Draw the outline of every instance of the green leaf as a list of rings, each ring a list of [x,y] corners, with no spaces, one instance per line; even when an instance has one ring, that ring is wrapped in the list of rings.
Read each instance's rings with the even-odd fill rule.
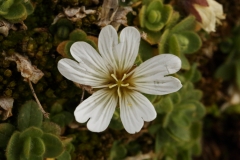
[[[114,142],[110,152],[110,157],[109,155],[110,160],[120,160],[124,158],[126,156],[127,152],[126,148],[119,142],[115,141]]]
[[[189,71],[188,71],[183,74],[186,80],[189,81],[196,82],[200,80],[201,78],[201,73],[197,68],[197,63],[194,63],[191,67]]]
[[[236,64],[236,83],[238,87],[239,89],[240,87],[240,64],[238,61]],[[230,72],[232,72],[231,70]]]
[[[24,5],[27,12],[27,15],[29,15],[33,13],[34,12],[34,8],[31,2],[29,1],[25,2],[22,4]]]
[[[56,136],[52,134],[46,133],[44,133],[42,137],[42,139],[45,145],[45,150],[44,157],[53,158],[57,157],[58,156],[63,152],[63,145],[60,139]]]
[[[71,155],[67,152],[66,151],[64,152],[59,156],[55,159],[59,160],[71,160]]]
[[[144,28],[145,25],[144,25],[146,21],[145,20],[145,19],[146,7],[147,9],[146,5],[143,5],[139,13],[139,22],[141,27]]]
[[[156,112],[161,114],[162,113],[171,113],[173,109],[173,104],[171,98],[168,96],[164,97],[163,97],[158,104],[155,105]]]
[[[8,123],[1,123],[0,126],[0,140],[1,144],[0,142],[0,147],[6,147],[9,140],[11,136],[15,130],[15,127],[12,125]]]
[[[215,74],[216,79],[217,78],[220,78],[224,80],[228,80],[232,79],[235,75],[236,69],[234,65],[234,63],[225,63],[227,64],[222,64],[217,70]]]
[[[7,14],[9,9],[12,5],[14,2],[14,0],[4,0],[6,1],[2,1],[0,5],[0,15],[6,15]]]
[[[190,128],[191,132],[191,138],[195,140],[200,139],[201,138],[202,128],[202,123],[200,122],[193,122]]]
[[[181,97],[179,93],[177,92],[175,92],[171,94],[170,95],[172,102],[174,105],[180,103],[181,101]]]
[[[195,17],[193,16],[189,16],[187,17],[180,22],[172,28],[171,32],[174,33],[181,33],[183,31],[187,31],[192,30],[194,29],[196,24]]]
[[[177,38],[177,35],[172,35],[169,39],[169,52],[179,57],[180,57],[181,53],[181,47],[180,49],[181,46]]]
[[[83,30],[79,29],[76,29],[72,31],[69,36],[69,40],[74,41],[85,41],[87,39],[87,35]]]
[[[56,123],[62,127],[72,122],[73,120],[73,115],[70,113],[66,111],[63,111],[55,115],[51,116],[51,120]]]
[[[48,121],[46,121],[42,123],[42,127],[41,127],[44,132],[46,133],[50,133],[56,135],[60,136],[59,135],[61,134],[61,130],[60,126],[59,126],[55,123]]]
[[[179,13],[174,11],[172,14],[172,16],[170,16],[170,18],[165,27],[165,29],[170,29],[174,27],[177,23],[180,17],[180,14]]]
[[[4,18],[13,23],[21,22],[22,21],[26,19],[27,17],[27,12],[25,6],[22,4],[15,4],[13,5],[9,8],[9,9],[8,13],[5,15],[3,15]]]
[[[21,133],[20,138],[23,139],[27,138],[28,137],[41,137],[43,134],[42,130],[38,128],[34,127],[30,127],[26,129]]]
[[[190,136],[189,127],[178,126],[178,125],[173,122],[170,122],[168,126],[169,132],[171,135],[180,140],[184,141],[188,141],[190,140]]]
[[[168,46],[167,42],[168,44],[169,30],[165,30],[162,35],[160,39],[158,44],[159,54],[162,54],[168,52],[168,47],[166,46]]]
[[[139,54],[143,62],[144,61],[145,61],[153,57],[153,49],[150,44],[145,41],[141,40],[139,50]]]
[[[20,136],[20,132],[16,131],[17,132],[14,132],[9,141],[7,146],[6,153],[7,160],[19,160],[19,157],[22,150],[22,146],[19,136]]]
[[[189,31],[185,31],[183,32],[182,32],[178,34],[177,33],[177,38],[181,47],[181,51],[186,54],[190,54],[195,52],[200,49],[201,45],[202,47],[202,42],[199,36],[195,32]]]
[[[198,120],[202,118],[203,118],[206,113],[206,110],[202,103],[196,100],[190,100],[187,102],[194,104],[196,108],[196,110],[190,117],[189,115],[189,119],[191,116],[193,119],[194,120]]]
[[[26,137],[24,141],[23,148],[23,154],[26,159],[29,159],[32,145],[31,143],[31,139],[33,138],[30,137]]]
[[[169,133],[164,129],[160,129],[156,136],[155,145],[155,152],[158,153],[163,151],[164,149],[169,147],[173,145],[171,144],[175,144],[179,141],[177,141],[170,136],[169,137]]]
[[[154,124],[149,127],[148,128],[149,133],[153,135],[156,134],[161,127],[161,125],[159,124]]]
[[[27,101],[21,108],[19,112],[18,119],[18,127],[20,131],[22,131],[32,126],[39,127],[41,127],[42,123],[43,115],[38,105],[35,101],[31,100],[29,101]]]
[[[181,59],[182,63],[182,68],[181,66],[182,69],[189,70],[190,68],[190,64],[188,60],[183,53],[181,53],[179,58]]]

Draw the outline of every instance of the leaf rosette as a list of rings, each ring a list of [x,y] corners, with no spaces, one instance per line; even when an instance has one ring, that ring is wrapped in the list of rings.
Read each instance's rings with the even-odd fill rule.
[[[171,6],[169,5],[164,5],[161,0],[155,0],[153,1],[152,1],[148,4],[144,4],[141,9],[139,15],[140,26],[143,28],[145,28],[151,31],[157,32],[161,30],[169,20],[172,14],[173,10]]]

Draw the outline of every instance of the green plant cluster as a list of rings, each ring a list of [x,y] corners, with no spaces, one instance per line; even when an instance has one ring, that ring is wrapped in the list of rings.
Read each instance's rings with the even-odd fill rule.
[[[159,101],[155,101],[156,110],[159,115],[157,119],[153,125],[149,129],[150,133],[156,135],[155,150],[159,157],[164,157],[168,159],[176,160],[178,156],[183,158],[178,158],[178,159],[187,160],[191,160],[191,155],[199,155],[201,152],[201,142],[200,144],[202,125],[200,120],[205,114],[205,109],[203,105],[198,101],[202,98],[202,93],[200,90],[196,90],[191,82],[185,82],[183,87],[180,91],[161,98]]]
[[[30,1],[10,0],[0,0],[0,17],[14,23],[24,20],[29,30],[24,31],[20,30],[10,32],[7,38],[0,35],[0,52],[5,51],[7,55],[0,55],[0,96],[14,97],[13,117],[0,123],[0,146],[2,150],[0,154],[0,159],[5,155],[9,160],[20,159],[24,160],[52,158],[59,160],[84,159],[98,159],[102,158],[121,159],[141,153],[144,146],[140,145],[139,141],[143,136],[133,142],[125,144],[123,140],[128,136],[123,129],[118,107],[112,118],[109,129],[103,133],[93,133],[86,131],[85,124],[76,124],[73,119],[73,111],[81,97],[82,91],[60,74],[56,68],[58,60],[64,57],[71,58],[70,47],[75,41],[84,41],[96,48],[97,36],[101,27],[96,26],[96,20],[92,14],[77,22],[73,22],[65,18],[61,18],[53,26],[51,23],[56,15],[68,6],[74,7],[84,5],[90,9],[100,10],[102,4],[87,0],[55,1],[35,0],[36,7],[35,9]],[[159,117],[149,125],[144,134],[155,146],[154,157],[158,159],[175,160],[189,160],[191,156],[200,154],[200,141],[202,124],[201,119],[205,113],[204,108],[200,101],[202,93],[194,88],[193,83],[198,82],[201,76],[196,63],[190,63],[185,54],[191,54],[197,51],[201,45],[201,41],[195,30],[195,18],[190,16],[182,20],[171,4],[165,5],[162,0],[144,0],[137,9],[133,7],[134,11],[139,12],[137,16],[132,15],[137,24],[139,30],[147,33],[146,41],[142,38],[136,64],[140,64],[153,56],[164,53],[173,53],[181,58],[183,71],[176,75],[183,83],[183,88],[178,92],[165,96],[154,96],[146,95],[155,106]],[[44,72],[44,77],[34,86],[36,94],[44,107],[50,114],[50,120],[44,119],[36,103],[28,100],[33,98],[32,93],[27,83],[23,81],[13,62],[5,61],[5,56],[11,56],[16,52],[28,57],[34,65]],[[21,17],[14,17],[24,15],[20,13],[21,8],[28,13]],[[21,5],[15,12],[11,12],[17,4]],[[13,18],[5,18],[9,13]],[[128,0],[127,3],[140,2]],[[85,99],[89,96],[86,92]],[[3,10],[6,14],[2,16]],[[154,149],[150,147],[148,151]]]
[[[240,62],[239,64],[240,58],[240,51],[239,47],[240,39],[240,25],[236,26],[232,33],[231,37],[230,37],[226,39],[220,44],[220,48],[223,53],[226,54],[227,54],[227,58],[225,58],[224,63],[220,65],[215,74],[216,78],[220,78],[225,81],[233,81],[236,86],[240,89]]]
[[[87,36],[87,35],[83,30],[79,29],[76,29],[72,31],[68,36],[69,37],[68,39],[70,40],[66,40],[60,43],[57,48],[58,53],[59,53],[64,57],[73,59],[73,58],[70,52],[70,48],[72,44],[78,41],[84,41],[88,43],[93,46],[96,50],[97,49],[96,45],[93,40],[89,39],[91,38],[91,36]]]
[[[17,121],[18,125],[17,129],[9,123],[1,123],[1,129],[0,133],[4,136],[2,136],[1,147],[6,147],[6,156],[8,160],[20,160],[18,159],[25,160],[41,160],[44,158],[52,158],[57,157],[63,152],[64,148],[60,138],[59,139],[60,128],[56,124],[49,122],[43,122],[43,115],[39,108],[37,103],[31,100],[26,102],[20,109]]]
[[[7,20],[12,23],[17,23],[22,21],[26,19],[28,15],[32,14],[34,10],[34,7],[31,1],[29,0],[1,0],[0,3],[0,19],[2,18]]]
[[[72,122],[74,118],[72,114],[69,112],[64,110],[63,105],[66,101],[66,99],[61,99],[63,100],[58,100],[55,102],[54,103],[51,107],[50,113],[50,117],[51,121],[56,123],[57,124],[61,127],[64,127]]]
[[[196,20],[195,22],[195,17],[191,16],[187,17],[178,23],[176,23],[176,22],[177,17],[175,20],[173,15],[173,17],[172,24],[169,24],[169,25],[164,31],[160,39],[158,44],[159,48],[159,53],[172,53],[176,55],[181,59],[182,63],[182,69],[189,70],[190,68],[190,64],[188,60],[185,55],[186,54],[190,54],[194,53],[198,50],[199,50],[202,44],[201,40],[197,33],[194,31]],[[176,17],[179,14],[175,14]]]
[[[150,31],[157,32],[161,30],[167,23],[170,19],[173,12],[171,5],[164,5],[162,1],[163,0],[155,0],[151,1],[143,1],[143,4],[141,9],[139,13],[139,21],[141,28],[145,28]]]

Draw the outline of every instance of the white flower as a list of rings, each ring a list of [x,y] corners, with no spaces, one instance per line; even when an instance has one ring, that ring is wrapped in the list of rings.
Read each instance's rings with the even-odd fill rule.
[[[98,45],[100,54],[90,45],[85,42],[77,42],[72,45],[70,50],[72,55],[76,61],[68,59],[63,59],[59,61],[58,66],[60,73],[68,79],[81,84],[91,86],[95,91],[92,95],[80,104],[77,107],[74,113],[76,120],[81,123],[88,121],[87,125],[88,129],[94,132],[100,132],[105,130],[109,124],[116,107],[120,107],[120,115],[123,125],[127,132],[131,133],[135,133],[140,131],[145,121],[152,121],[157,116],[154,107],[148,99],[139,92],[142,92],[147,94],[162,95],[174,92],[178,90],[182,87],[181,82],[176,78],[165,75],[176,73],[181,67],[181,62],[178,57],[170,54],[164,54],[156,56],[146,61],[137,67],[134,67],[134,63],[137,56],[140,42],[140,34],[138,30],[132,27],[127,27],[121,31],[119,40],[116,30],[111,26],[107,26],[102,29],[99,36]]]
[[[200,17],[200,19],[198,19],[200,23],[199,23],[200,25],[205,31],[210,32],[215,32],[216,24],[221,24],[221,21],[219,20],[225,19],[225,14],[223,13],[223,9],[222,5],[217,2],[214,0],[206,0],[208,5],[209,6],[205,6],[198,4],[193,4],[194,7],[198,13]]]

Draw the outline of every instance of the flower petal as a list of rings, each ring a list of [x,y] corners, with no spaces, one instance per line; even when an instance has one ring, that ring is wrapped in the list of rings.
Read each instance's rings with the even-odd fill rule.
[[[181,82],[176,78],[169,76],[163,77],[166,75],[174,73],[178,71],[181,67],[181,61],[177,56],[170,54],[162,54],[157,56],[156,56],[146,61],[132,71],[133,74],[131,78],[133,84],[130,88],[144,93],[158,95],[162,95],[174,92],[178,90],[182,87]]]
[[[108,126],[115,110],[117,103],[118,100],[116,95],[114,94],[113,94],[112,90],[106,89],[102,89],[96,92],[80,104],[76,109],[74,113],[77,122],[83,123],[87,121],[90,117],[90,119],[87,124],[87,126],[90,131],[97,132],[101,132],[105,130]]]
[[[70,80],[80,84],[92,86],[92,87],[97,86],[104,85],[106,80],[104,77],[106,75],[98,76],[97,76],[93,74],[88,72],[86,68],[85,66],[85,68],[80,65],[76,62],[72,60],[64,58],[65,59],[61,59],[58,63],[58,69],[61,74],[66,78]],[[102,75],[100,74],[98,73],[98,75]]]
[[[127,132],[133,134],[140,131],[143,126],[144,122],[145,121],[149,122],[156,118],[156,112],[153,106],[149,100],[144,96],[140,93],[135,91],[131,91],[130,93],[125,92],[125,93],[121,99],[119,99],[120,107],[120,115],[123,125]]]
[[[133,73],[132,77],[135,78],[146,77],[156,75],[162,77],[166,75],[176,73],[181,67],[181,60],[176,56],[172,54],[163,54],[156,56],[146,61],[139,66],[134,69],[130,74]]]
[[[181,82],[177,78],[170,76],[162,77],[153,76],[149,77],[145,77],[141,79],[135,83],[134,82],[134,87],[129,87],[129,88],[143,93],[157,95],[163,95],[175,92],[179,90],[182,86]]]
[[[120,43],[113,49],[119,54],[117,54],[119,58],[119,63],[120,69],[126,72],[127,71],[131,69],[135,61],[138,54],[139,47],[140,41],[140,34],[138,30],[136,28],[132,27],[126,27],[121,31],[120,38]]]
[[[98,42],[98,48],[101,55],[108,63],[108,64],[112,65],[112,67],[116,68],[116,64],[117,58],[116,52],[113,52],[113,48],[118,44],[118,36],[116,31],[111,25],[107,25],[109,26],[104,27],[101,31],[99,35]]]
[[[97,52],[92,46],[85,42],[76,42],[71,46],[70,51],[72,55],[78,62],[83,63],[88,67],[87,70],[88,68],[89,72],[94,72],[94,71],[102,73],[109,74],[109,68],[106,63],[105,61]]]

